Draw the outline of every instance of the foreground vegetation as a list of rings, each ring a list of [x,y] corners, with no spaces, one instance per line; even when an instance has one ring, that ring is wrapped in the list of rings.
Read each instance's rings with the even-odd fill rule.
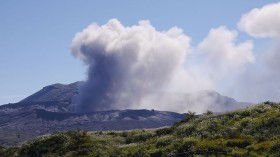
[[[225,152],[239,156],[280,156],[280,103],[265,102],[257,106],[238,111],[215,115],[210,111],[201,116],[196,116],[195,113],[189,112],[185,119],[171,127],[163,128],[152,130],[138,130],[119,132],[91,132],[79,131],[57,132],[50,135],[47,135],[26,143],[20,147],[5,148],[3,147],[0,148],[0,156],[11,156],[32,157],[47,156],[51,157],[56,156],[112,156],[142,157],[155,156],[180,156],[180,153],[187,152],[207,152],[211,151],[216,152]]]

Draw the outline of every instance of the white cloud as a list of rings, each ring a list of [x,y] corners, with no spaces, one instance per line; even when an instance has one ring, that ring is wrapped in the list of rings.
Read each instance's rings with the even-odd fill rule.
[[[246,64],[254,62],[254,56],[252,51],[253,49],[253,44],[251,41],[247,41],[237,44],[236,40],[238,33],[235,31],[228,30],[226,27],[222,26],[215,29],[211,29],[207,37],[199,44],[198,49],[199,54],[202,59],[201,67],[208,75],[208,77],[217,81],[221,80],[225,76],[230,74],[232,77],[232,74],[244,70]]]
[[[242,30],[255,37],[280,37],[280,2],[277,3],[269,4],[261,8],[256,8],[252,10],[248,13],[244,14],[238,24],[239,29]]]

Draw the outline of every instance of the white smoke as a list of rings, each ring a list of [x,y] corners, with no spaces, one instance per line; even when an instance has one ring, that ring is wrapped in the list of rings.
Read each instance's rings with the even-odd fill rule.
[[[216,82],[226,79],[230,79],[229,78],[237,75],[245,70],[248,63],[253,63],[255,59],[253,52],[253,45],[252,41],[247,41],[240,43],[236,43],[237,38],[238,34],[236,30],[229,30],[223,26],[215,29],[211,29],[207,37],[199,44],[198,49],[199,54],[202,61],[200,64],[205,74],[207,74],[207,77]]]
[[[238,28],[254,37],[268,37],[274,40],[270,47],[261,52],[253,54],[254,42],[249,40],[239,42],[237,30],[230,30],[224,26],[211,29],[206,37],[195,47],[190,44],[191,38],[184,34],[182,29],[174,27],[166,31],[158,31],[147,21],[141,21],[136,25],[128,27],[121,24],[118,20],[114,19],[103,25],[92,24],[81,32],[76,34],[71,46],[72,54],[83,61],[88,69],[86,82],[81,86],[79,96],[76,100],[78,112],[88,112],[98,110],[123,109],[130,108],[142,108],[186,112],[190,110],[201,112],[211,109],[215,111],[222,111],[239,107],[231,99],[221,99],[220,95],[211,90],[223,91],[223,94],[229,95],[244,101],[259,102],[269,100],[279,101],[280,87],[279,81],[280,77],[279,65],[280,61],[279,41],[280,33],[280,3],[273,3],[260,8],[256,8],[243,15],[238,23]],[[223,106],[226,104],[233,104],[233,106]]]
[[[84,85],[82,85],[77,103],[79,104],[78,110],[81,112],[97,110],[122,109],[137,105],[141,103],[145,97],[156,91],[164,89],[172,79],[175,72],[182,67],[190,46],[190,38],[184,34],[181,29],[174,27],[165,32],[156,31],[154,27],[147,21],[140,21],[138,25],[127,27],[123,26],[118,20],[112,19],[107,24],[100,26],[93,24],[89,26],[81,32],[77,34],[73,40],[71,48],[73,55],[82,60],[88,67],[88,77]]]
[[[206,38],[200,43],[198,47],[191,48],[190,44],[191,38],[186,36],[180,28],[174,27],[166,31],[161,32],[156,30],[148,21],[140,21],[138,25],[127,27],[123,26],[117,19],[111,19],[108,23],[101,26],[94,24],[89,26],[81,32],[76,34],[71,46],[72,54],[83,61],[87,66],[88,70],[86,82],[81,86],[79,95],[76,100],[78,112],[87,112],[99,110],[104,110],[134,108],[141,108],[165,110],[184,112],[191,110],[198,112],[203,112],[209,109],[215,109],[215,111],[221,111],[240,106],[223,106],[228,100],[224,99],[220,100],[220,95],[214,92],[204,90],[212,90],[218,87],[219,81],[229,77],[224,76],[234,76],[239,74],[240,69],[246,69],[245,66],[254,61],[254,57],[252,53],[253,45],[249,40],[242,43],[235,43],[237,32],[229,30],[225,27],[220,27],[211,30]],[[197,59],[197,63],[192,63],[193,58]],[[181,93],[190,93],[188,94],[179,94]],[[232,100],[231,104],[235,104]]]

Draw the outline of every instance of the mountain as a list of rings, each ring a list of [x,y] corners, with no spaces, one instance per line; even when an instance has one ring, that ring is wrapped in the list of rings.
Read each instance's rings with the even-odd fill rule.
[[[214,115],[216,114],[208,113],[200,116],[190,113],[181,121],[170,127],[159,128],[157,129],[121,131],[97,132],[76,131],[58,132],[43,136],[28,142],[19,147],[14,147],[8,148],[0,147],[0,156],[68,156],[72,157],[81,156],[120,156],[124,157],[141,156],[153,157],[166,156],[221,156],[252,157],[263,156],[280,157],[280,138],[279,134],[280,126],[280,103],[265,102],[256,106],[240,110]]]
[[[160,92],[154,93],[146,97],[148,104],[141,104],[142,108],[148,108],[152,109],[150,104],[155,104],[152,106],[158,110],[170,110],[175,112],[178,111],[178,105],[182,112],[188,112],[189,110],[193,110],[203,112],[204,109],[208,109],[217,112],[231,111],[237,109],[244,108],[251,105],[251,103],[243,102],[239,102],[230,97],[224,96],[219,93],[215,91],[197,91],[199,92],[187,93],[180,93]],[[74,112],[74,107],[71,102],[73,98],[78,94],[78,87],[81,82],[76,82],[67,85],[61,84],[55,84],[47,86],[37,92],[22,100],[19,104],[32,105],[36,104],[40,106],[40,108],[44,108],[45,110],[57,112]],[[171,109],[173,105],[176,108]]]
[[[56,84],[47,86],[35,93],[17,103],[4,105],[0,106],[0,145],[17,145],[29,139],[42,135],[57,131],[76,130],[87,130],[91,131],[100,130],[125,130],[149,128],[156,128],[165,126],[169,126],[179,121],[185,117],[185,114],[153,110],[154,109],[123,110],[101,111],[89,113],[75,113],[74,110],[75,106],[72,105],[72,98],[78,94],[78,86],[80,82],[76,82],[68,85]],[[164,106],[172,104],[177,104],[192,106],[197,106],[201,104],[206,104],[214,109],[217,105],[223,112],[226,109],[234,109],[246,106],[248,104],[238,102],[231,98],[223,96],[216,92],[212,91],[202,91],[194,94],[186,94],[160,93],[152,96],[155,101],[153,104],[161,104],[158,106]],[[221,110],[212,110],[216,112]],[[160,108],[160,110],[164,110],[164,108]]]
[[[61,84],[56,84],[50,85],[45,87],[39,91],[29,96],[21,101],[19,102],[41,102],[60,101],[68,101],[70,102],[74,95],[78,94],[78,86],[80,82],[75,82],[67,85]]]
[[[69,85],[55,84],[48,86],[17,103],[4,105],[0,106],[0,145],[12,146],[20,144],[25,141],[35,137],[57,131],[74,130],[89,130],[94,131],[101,130],[126,130],[148,128],[156,128],[165,126],[169,126],[179,121],[185,117],[185,114],[170,112],[151,110],[121,110],[101,111],[89,113],[75,113],[74,108],[71,102],[72,98],[78,93],[78,81]]]
[[[19,109],[15,108],[11,109],[5,108],[1,108],[0,113],[0,145],[17,145],[25,141],[41,135],[48,134],[56,131],[77,130],[89,130],[94,131],[101,130],[126,130],[144,128],[155,128],[165,126],[169,126],[182,119],[186,116],[186,115],[172,112],[167,112],[151,110],[122,110],[106,111],[94,112],[85,114],[81,114],[66,112],[53,112],[42,109],[26,107],[25,109],[24,107]]]
[[[227,96],[222,95],[219,93],[215,91],[207,90],[203,90],[205,91],[199,91],[191,93],[177,93],[163,92],[155,93],[151,95],[147,98],[145,98],[149,100],[148,102],[152,104],[156,104],[157,109],[162,110],[167,110],[178,111],[178,108],[180,109],[179,111],[182,112],[195,111],[199,113],[203,113],[207,110],[210,110],[214,112],[219,112],[232,111],[238,109],[245,108],[253,104],[251,103],[243,102],[239,102],[232,98]]]

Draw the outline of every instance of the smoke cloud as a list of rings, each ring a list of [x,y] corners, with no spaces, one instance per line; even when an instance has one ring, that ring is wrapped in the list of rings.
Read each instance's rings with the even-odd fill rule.
[[[280,101],[279,97],[280,91],[280,81],[279,83],[280,75],[280,69],[279,71],[280,63],[279,65],[280,57],[280,42],[276,41],[267,45],[264,51],[256,56],[257,63],[252,66],[248,68],[248,70],[244,73],[238,78],[237,78],[235,82],[236,86],[233,86],[232,91],[236,92],[235,96],[242,100],[246,100],[252,102],[257,103],[265,101]]]
[[[71,46],[72,54],[83,61],[88,69],[86,81],[81,85],[78,96],[76,100],[78,112],[88,112],[100,110],[104,110],[134,108],[140,108],[165,110],[181,112],[186,112],[192,110],[200,113],[210,109],[215,109],[215,111],[222,111],[240,107],[233,101],[225,102],[230,101],[212,90],[217,88],[221,80],[232,78],[240,73],[240,69],[244,69],[248,63],[254,62],[254,56],[252,52],[253,46],[252,41],[247,41],[240,43],[235,43],[238,33],[223,26],[211,30],[202,42],[196,47],[190,47],[190,37],[186,36],[180,28],[174,27],[166,31],[161,32],[156,30],[148,21],[140,21],[138,25],[127,27],[123,26],[118,20],[114,19],[101,26],[94,24],[89,26],[81,32],[76,34]],[[234,106],[223,106],[229,103]]]
[[[227,97],[223,97],[214,91],[218,91],[243,101],[257,102],[269,100],[279,101],[280,87],[280,73],[279,69],[280,49],[279,39],[280,35],[280,3],[273,3],[260,8],[256,8],[243,15],[237,25],[239,29],[254,37],[270,38],[275,41],[268,47],[262,47],[265,51],[253,53],[254,45],[252,40],[238,41],[238,30],[229,30],[225,25],[211,29],[206,37],[196,46],[191,46],[191,38],[184,34],[182,29],[173,27],[167,31],[158,31],[147,21],[141,21],[135,26],[124,26],[116,19],[109,20],[105,25],[92,24],[82,31],[76,34],[71,45],[71,51],[73,55],[83,61],[87,68],[87,78],[80,87],[79,94],[76,98],[77,112],[86,112],[115,109],[140,108],[186,112],[190,110],[200,113],[207,110],[222,111],[244,107]]]
[[[233,30],[229,30],[224,26],[213,29],[211,29],[208,35],[198,46],[199,57],[203,60],[200,64],[201,68],[206,75],[207,73],[207,77],[216,82],[223,80],[228,77],[232,77],[237,75],[246,69],[246,65],[249,63],[253,63],[255,59],[253,52],[253,45],[252,41],[247,41],[240,43],[235,43],[238,35],[237,31]]]
[[[128,27],[124,27],[117,19],[112,19],[107,24],[100,26],[93,24],[89,26],[81,32],[77,34],[73,40],[71,48],[73,55],[83,61],[88,67],[88,78],[81,86],[79,95],[77,99],[79,104],[77,110],[79,112],[86,112],[99,110],[122,109],[137,105],[141,103],[145,97],[158,90],[162,90],[168,85],[177,69],[179,69],[183,64],[190,47],[190,38],[184,34],[181,29],[174,27],[165,32],[159,32],[147,21],[140,21],[138,25]]]

